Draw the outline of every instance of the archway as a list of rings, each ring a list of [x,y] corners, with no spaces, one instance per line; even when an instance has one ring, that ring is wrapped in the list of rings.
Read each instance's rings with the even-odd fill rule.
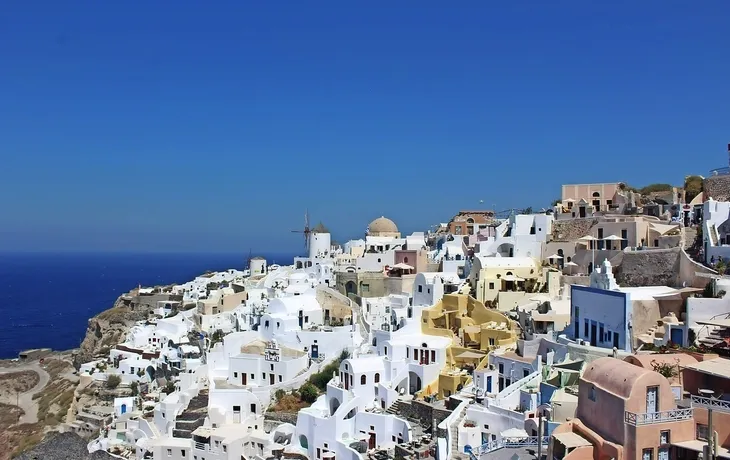
[[[300,435],[299,438],[301,448],[308,449],[308,441],[306,436],[304,435]]]
[[[409,375],[409,394],[413,395],[422,389],[422,382],[420,377],[414,372],[410,370]]]
[[[514,255],[514,245],[510,243],[503,243],[499,245],[497,249],[497,253],[502,257],[513,257]]]
[[[155,379],[156,372],[154,367],[150,366],[149,365],[146,369],[146,372],[151,382],[152,381]]]
[[[357,289],[356,285],[354,281],[348,281],[345,285],[345,290],[347,295],[351,294],[356,295],[357,291]]]
[[[336,398],[332,397],[330,401],[330,415],[334,415],[337,410],[340,406],[341,405],[340,401]]]

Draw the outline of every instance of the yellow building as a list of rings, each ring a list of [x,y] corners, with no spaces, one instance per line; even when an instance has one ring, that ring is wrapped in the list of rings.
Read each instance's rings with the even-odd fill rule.
[[[474,292],[473,297],[487,305],[495,307],[502,311],[510,311],[528,296],[539,291],[544,283],[544,278],[541,267],[536,260],[530,257],[489,257],[475,256],[469,280]]]
[[[445,295],[441,301],[422,312],[422,330],[423,334],[451,337],[453,345],[447,349],[447,363],[437,382],[429,386],[431,391],[423,394],[435,395],[439,398],[445,398],[457,392],[471,381],[473,371],[485,367],[488,362],[487,356],[490,350],[516,343],[517,337],[516,324],[500,312],[488,308],[481,302],[470,296],[458,294]]]

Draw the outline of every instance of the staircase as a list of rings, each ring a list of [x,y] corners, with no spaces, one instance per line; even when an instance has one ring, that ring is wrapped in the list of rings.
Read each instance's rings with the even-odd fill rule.
[[[403,412],[403,406],[409,404],[403,399],[398,398],[386,411],[386,413],[389,414],[398,416],[402,416]]]
[[[173,430],[173,437],[182,438],[192,438],[192,432],[203,425],[208,412],[208,405],[209,397],[208,390],[201,390],[197,396],[191,399],[187,408],[175,419],[175,427]]]
[[[450,435],[450,452],[449,459],[453,460],[463,458],[469,458],[466,454],[459,452],[458,445],[458,435],[459,431],[458,428],[460,424],[466,416],[466,410],[464,410],[460,416],[455,420],[451,426]]]

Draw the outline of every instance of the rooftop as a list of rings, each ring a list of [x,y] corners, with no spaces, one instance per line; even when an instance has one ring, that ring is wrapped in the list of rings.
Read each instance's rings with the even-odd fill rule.
[[[722,358],[716,358],[714,359],[706,360],[692,364],[682,365],[683,368],[692,370],[714,376],[726,378],[730,378],[730,359]]]

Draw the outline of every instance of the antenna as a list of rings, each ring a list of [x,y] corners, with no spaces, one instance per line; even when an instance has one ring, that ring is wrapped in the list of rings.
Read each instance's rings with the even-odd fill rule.
[[[310,220],[308,210],[305,210],[305,221],[303,230],[292,230],[291,233],[302,233],[304,238],[304,245],[305,249],[309,249],[309,236],[311,232],[310,227]]]

